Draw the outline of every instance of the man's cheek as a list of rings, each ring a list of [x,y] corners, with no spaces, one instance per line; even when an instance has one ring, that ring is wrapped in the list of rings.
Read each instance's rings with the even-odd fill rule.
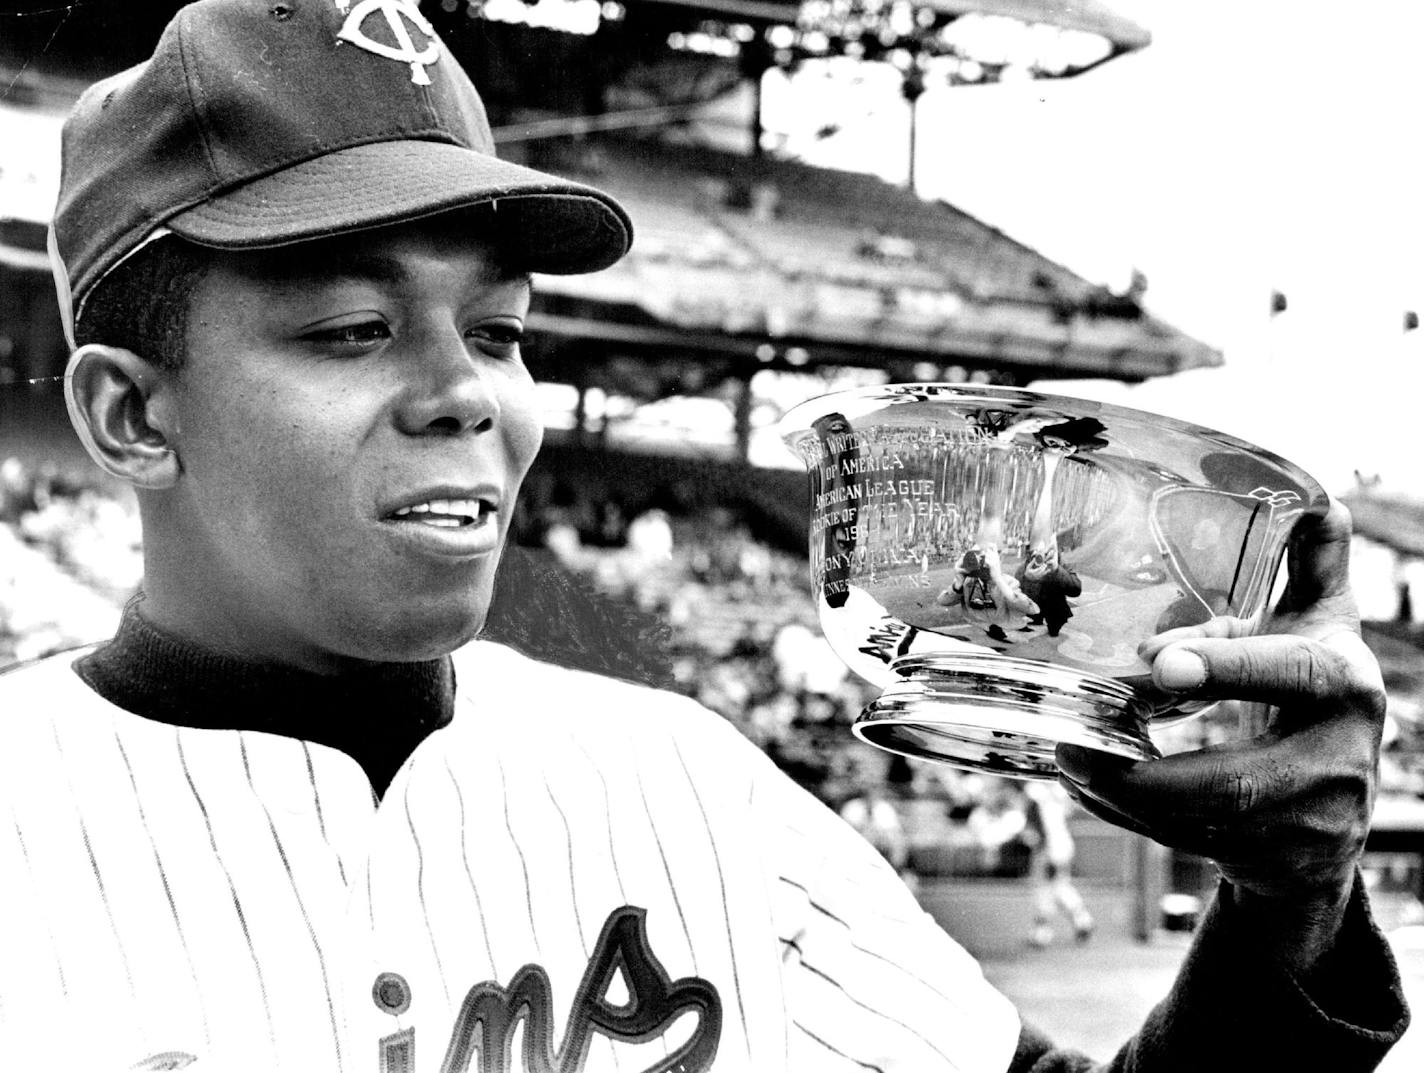
[[[525,404],[506,421],[506,440],[511,476],[521,482],[541,448],[544,434],[543,426],[537,408],[533,405],[532,390],[529,398],[521,401]],[[518,488],[511,488],[510,493],[515,492]]]

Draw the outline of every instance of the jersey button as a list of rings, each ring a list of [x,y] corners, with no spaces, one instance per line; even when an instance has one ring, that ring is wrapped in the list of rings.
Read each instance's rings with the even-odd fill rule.
[[[410,1008],[412,996],[409,985],[401,975],[393,972],[382,972],[377,976],[372,989],[372,996],[377,1008],[392,1015],[403,1015]]]

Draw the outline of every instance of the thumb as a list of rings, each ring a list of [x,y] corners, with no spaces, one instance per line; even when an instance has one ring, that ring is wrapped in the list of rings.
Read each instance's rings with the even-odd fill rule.
[[[1363,642],[1354,633],[1340,632],[1322,640],[1295,634],[1271,634],[1240,638],[1200,638],[1168,645],[1158,653],[1152,665],[1153,680],[1161,689],[1202,699],[1235,699],[1264,702],[1276,706],[1299,705],[1299,711],[1317,712],[1323,717],[1359,701],[1375,684],[1379,675]]]
[[[1299,519],[1291,534],[1287,555],[1288,583],[1279,610],[1298,613],[1324,600],[1352,599],[1349,583],[1349,560],[1351,545],[1352,521],[1348,509],[1333,498],[1325,515],[1307,514]]]

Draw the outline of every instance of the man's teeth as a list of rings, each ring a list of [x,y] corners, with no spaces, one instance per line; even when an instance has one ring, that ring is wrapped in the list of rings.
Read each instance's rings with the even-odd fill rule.
[[[410,519],[425,524],[443,527],[457,527],[480,520],[486,509],[482,501],[474,499],[443,499],[429,501],[398,509],[393,516],[398,519]]]

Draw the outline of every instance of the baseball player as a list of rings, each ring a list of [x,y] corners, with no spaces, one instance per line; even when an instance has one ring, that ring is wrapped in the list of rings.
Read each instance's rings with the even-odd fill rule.
[[[632,237],[625,212],[604,193],[497,160],[477,93],[409,0],[205,0],[178,13],[147,64],[92,87],[69,119],[51,246],[73,350],[67,381],[71,417],[95,462],[137,489],[144,529],[145,583],[111,642],[0,677],[6,744],[0,758],[0,1054],[13,1070],[600,1071],[1066,1070],[1087,1068],[1025,1026],[965,952],[934,926],[878,854],[710,712],[673,695],[543,663],[478,638],[515,495],[541,440],[531,381],[519,357],[532,273],[593,271],[621,257]],[[1356,871],[1381,715],[1378,676],[1353,629],[1344,573],[1347,526],[1339,518],[1298,538],[1289,611],[1274,636],[1235,640],[1225,622],[1162,639],[1150,654],[1163,687],[1272,700],[1282,713],[1268,736],[1229,752],[1123,767],[1071,749],[1060,756],[1070,789],[1097,813],[1218,859],[1224,886],[1175,989],[1111,1069],[1372,1068],[1407,1021],[1388,951],[1371,923]]]

